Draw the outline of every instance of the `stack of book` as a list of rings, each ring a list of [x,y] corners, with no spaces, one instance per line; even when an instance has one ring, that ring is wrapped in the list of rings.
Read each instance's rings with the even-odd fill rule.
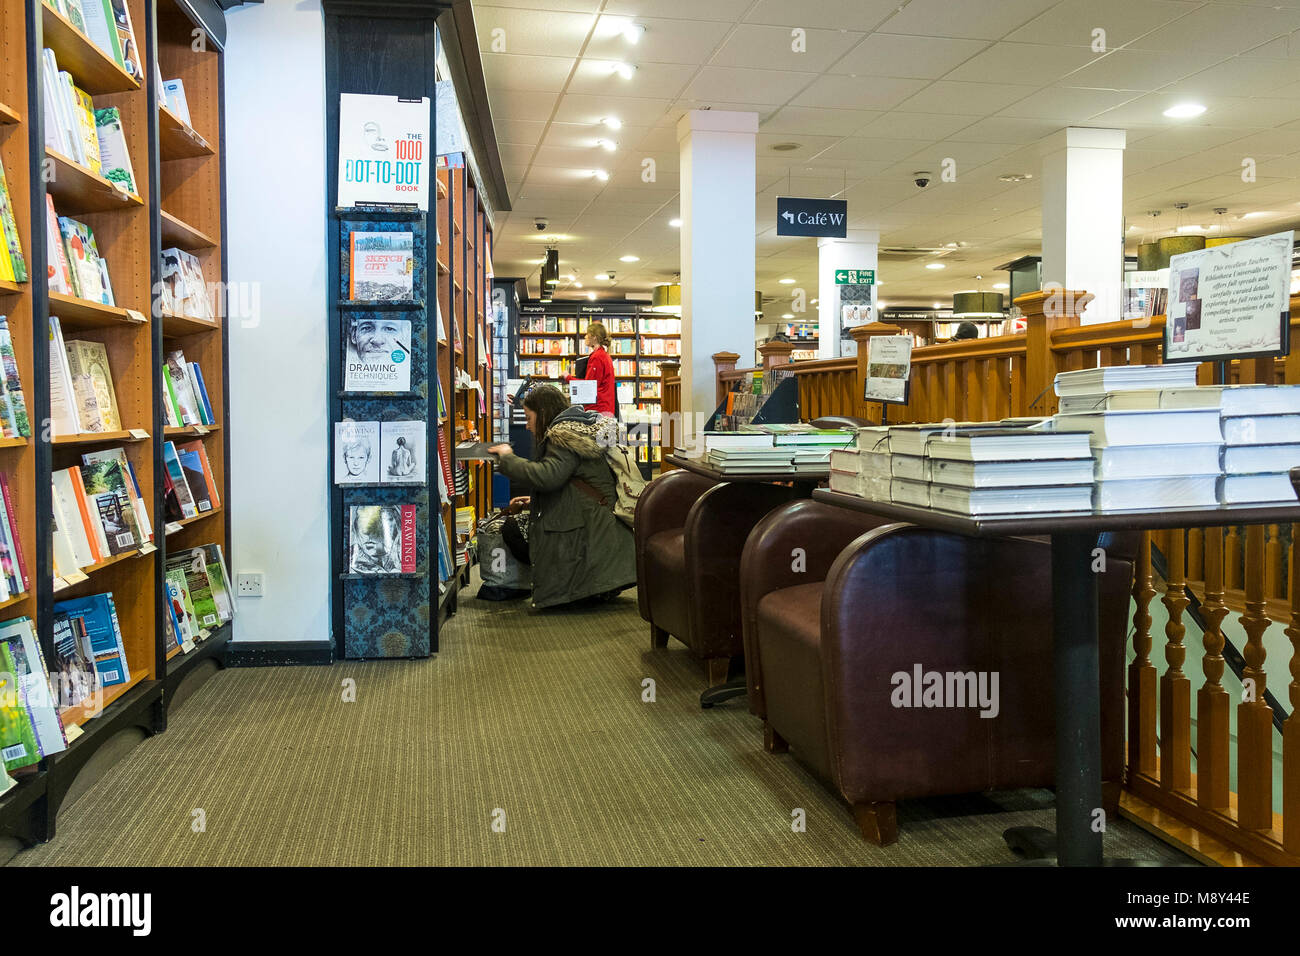
[[[229,576],[221,547],[215,543],[168,554],[165,572],[165,581],[168,597],[165,640],[167,651],[179,647],[186,652],[192,650],[195,644],[210,636],[213,629],[232,620],[235,612]]]
[[[24,394],[19,376],[16,357],[6,315],[0,315],[0,430],[6,438],[31,438],[31,428]]]
[[[1195,389],[1196,396],[1183,396],[1184,400],[1196,397],[1219,410],[1225,444],[1218,499],[1224,504],[1280,502],[1295,502],[1295,492],[1289,477],[1290,470],[1300,465],[1300,386],[1241,385]]]
[[[0,674],[13,684],[4,686],[0,695],[0,755],[6,772],[35,764],[41,759],[63,751],[68,746],[57,703],[64,697],[55,693],[32,621],[26,616],[0,623]]]
[[[100,256],[93,232],[86,224],[70,218],[57,216],[52,199],[47,193],[48,281],[50,291],[105,305],[115,305],[107,261]]]
[[[200,367],[197,363],[186,362],[183,350],[178,349],[168,354],[162,369],[164,418],[166,426],[179,427],[198,425],[211,426],[217,424]]]
[[[58,316],[50,316],[51,421],[53,434],[58,435],[119,431],[123,428],[116,398],[107,350],[102,342],[77,340],[64,341]]]
[[[15,282],[26,282],[28,277],[7,180],[2,161],[0,164],[0,280]]]
[[[808,424],[789,424],[749,425],[738,431],[716,431],[704,433],[704,463],[725,474],[779,474],[824,473],[829,471],[832,451],[850,446],[856,437],[853,431],[842,429],[816,429]]]
[[[136,194],[136,187],[133,170],[127,149],[120,112],[116,106],[96,109],[90,96],[76,85],[70,73],[60,70],[54,52],[47,48],[43,50],[44,91],[45,95],[43,106],[46,147],[108,180],[125,192]]]
[[[15,501],[7,475],[0,473],[0,601],[6,601],[28,592],[30,588],[30,577],[18,532],[17,515],[14,505]]]
[[[60,670],[77,666],[87,660],[93,664],[97,685],[104,688],[130,682],[131,678],[123,637],[112,593],[101,593],[58,602],[53,605],[54,639]],[[63,657],[65,650],[73,656],[67,661]]]
[[[154,536],[149,516],[132,466],[122,447],[91,452],[82,456],[83,465],[55,471],[52,476],[53,550],[55,578],[73,580],[81,569],[94,566],[114,556],[136,551]]]
[[[165,314],[190,317],[207,321],[215,321],[214,315],[201,265],[194,255],[178,248],[170,248],[162,251],[162,272],[161,293],[162,309]]]
[[[206,451],[200,439],[178,445],[171,441],[164,442],[164,513],[166,521],[180,521],[213,511],[221,506],[218,488]]]

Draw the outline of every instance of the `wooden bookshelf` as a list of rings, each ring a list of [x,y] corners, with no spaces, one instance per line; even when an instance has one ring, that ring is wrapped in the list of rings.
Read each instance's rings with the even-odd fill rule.
[[[149,734],[164,729],[169,689],[193,668],[165,646],[166,592],[162,582],[168,546],[163,509],[163,443],[202,440],[222,503],[228,504],[228,428],[164,430],[161,367],[166,350],[180,346],[202,368],[215,420],[226,423],[225,323],[160,317],[153,294],[161,277],[160,239],[196,251],[211,289],[225,289],[221,159],[220,45],[190,4],[177,0],[126,0],[139,57],[152,54],[145,32],[156,17],[156,59],[140,64],[143,77],[183,78],[197,134],[192,136],[168,121],[153,81],[140,83],[55,10],[38,0],[0,4],[0,147],[27,269],[38,281],[0,283],[0,315],[6,316],[34,436],[0,439],[0,471],[11,489],[21,555],[31,578],[31,590],[0,603],[2,618],[32,617],[49,667],[57,667],[52,628],[57,602],[111,593],[130,679],[103,691],[104,716],[91,722],[84,707],[64,710],[66,727],[86,726],[67,751],[46,758],[34,769],[48,799],[24,806],[7,795],[0,798],[0,828],[32,841],[52,838],[59,805],[96,748],[114,736],[98,728],[137,726]],[[83,465],[83,454],[120,446],[138,484],[153,536],[132,548],[55,580],[49,519],[52,472]],[[131,194],[45,143],[43,70],[27,73],[28,58],[41,63],[40,50],[27,50],[38,19],[45,44],[97,108],[118,108],[137,188]],[[105,348],[121,421],[120,430],[39,437],[42,424],[50,419],[50,317],[58,317],[65,341],[97,341]],[[110,276],[113,306],[50,291],[45,282],[48,242],[46,209],[47,195],[57,213],[88,225]],[[228,511],[218,508],[186,524],[183,545],[221,544],[229,565]],[[232,631],[226,626],[216,648],[206,641],[204,657],[220,654]]]

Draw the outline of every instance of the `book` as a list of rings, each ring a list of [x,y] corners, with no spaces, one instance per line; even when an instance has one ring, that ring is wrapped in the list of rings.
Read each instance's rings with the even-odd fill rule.
[[[128,5],[126,0],[111,0],[115,26],[117,31],[123,69],[138,82],[142,82],[144,78],[141,58],[138,52]]]
[[[181,78],[163,81],[163,91],[166,99],[165,104],[186,126],[193,127],[185,92],[184,84]]]
[[[35,729],[26,706],[22,680],[18,677],[19,669],[12,656],[9,643],[0,641],[0,755],[6,771],[13,770],[39,762],[41,757]]]
[[[953,459],[965,461],[1018,461],[1023,462],[1051,459],[1090,458],[1089,433],[1085,430],[1038,431],[1021,428],[959,428],[950,432],[942,431],[930,435],[926,443],[926,457],[932,459]]]
[[[3,164],[0,161],[0,226],[3,230],[2,243],[7,253],[12,281],[24,282],[29,279],[21,244],[14,207]]]
[[[1094,475],[1095,479],[1129,479],[1162,477],[1174,472],[1181,475],[1216,475],[1220,472],[1221,444],[1215,443],[1178,445],[1175,457],[1167,445],[1138,445],[1099,447],[1093,449]]]
[[[57,679],[58,699],[64,709],[81,704],[99,689],[99,679],[88,634],[79,618],[76,625],[66,612],[57,611],[52,615],[53,625],[53,641]]]
[[[1011,461],[968,461],[935,459],[930,462],[930,480],[936,483],[957,487],[976,488],[1088,484],[1093,480],[1094,465],[1091,457],[1061,460]]]
[[[1263,445],[1282,444],[1294,441],[1300,434],[1300,415],[1258,415],[1241,417],[1224,417],[1221,422],[1224,442],[1229,445]]]
[[[73,107],[79,135],[83,164],[97,175],[101,174],[102,166],[92,99],[85,91],[74,85],[73,90],[74,99]]]
[[[892,502],[920,507],[930,507],[932,486],[926,482],[903,478],[891,478],[890,483],[890,494]]]
[[[1271,474],[1225,475],[1219,478],[1218,501],[1225,504],[1284,502],[1294,505],[1296,494],[1288,472]]]
[[[1135,479],[1103,479],[1095,482],[1094,506],[1099,511],[1152,510],[1181,507],[1213,507],[1218,503],[1217,490],[1218,477],[1214,476],[1167,475],[1159,477]]]
[[[83,224],[68,217],[59,217],[58,221],[71,274],[73,287],[79,298],[103,304],[113,304],[106,299],[111,298],[102,287],[99,264],[91,254]]]
[[[47,261],[48,283],[50,291],[66,295],[76,295],[71,270],[69,265],[57,214],[54,207],[52,196],[46,193],[46,211]]]
[[[92,506],[91,517],[102,527],[109,555],[116,555],[135,550],[143,543],[127,483],[128,479],[120,463],[116,460],[108,459],[81,465],[81,472],[87,500]]]
[[[348,567],[351,574],[372,575],[411,573],[416,572],[416,505],[350,505],[348,545],[349,552]]]
[[[106,346],[101,342],[78,340],[71,340],[65,343],[68,370],[77,402],[77,414],[82,430],[87,432],[120,431],[122,427]]]
[[[174,395],[181,424],[187,426],[202,423],[198,412],[198,400],[194,392],[183,350],[178,349],[166,354],[166,368]]]
[[[1087,369],[1057,373],[1054,380],[1055,393],[1060,398],[1087,395],[1100,395],[1111,391],[1141,389],[1190,388],[1196,385],[1197,366],[1193,363],[1172,363],[1174,364],[1121,366]]]
[[[175,444],[168,440],[164,445],[164,463],[171,492],[175,497],[176,505],[180,510],[183,519],[197,516],[198,510],[178,454]],[[173,517],[171,520],[180,520]]]
[[[348,320],[345,357],[344,388],[348,391],[406,392],[410,390],[411,344],[411,321],[379,317],[355,317]]]
[[[58,499],[54,498],[51,503],[51,526],[50,531],[51,539],[53,574],[55,578],[65,578],[78,572],[84,565],[78,563],[72,545],[71,529],[68,518],[63,512]]]
[[[426,421],[384,421],[380,427],[380,462],[382,469],[381,482],[399,484],[423,484],[427,479],[426,453]]]
[[[1216,444],[1223,440],[1218,411],[1214,409],[1199,409],[1140,410],[1058,414],[1055,419],[1058,430],[1084,431],[1091,434],[1093,447],[1128,445],[1151,445],[1156,438],[1158,444],[1169,446],[1191,444]]]
[[[1093,493],[1091,484],[1026,488],[994,488],[972,489],[934,484],[930,485],[930,506],[938,510],[972,516],[1049,513],[1074,513],[1091,511]]]
[[[375,301],[398,301],[411,299],[413,294],[414,262],[413,233],[396,231],[368,232],[352,231],[350,235],[349,280],[349,296],[350,300]]]
[[[109,687],[130,681],[130,673],[116,611],[111,594],[101,593],[78,598],[56,602],[53,609],[55,614],[64,613],[71,619],[79,619],[86,632],[98,676],[103,687]]]
[[[206,555],[202,548],[195,548],[168,558],[168,569],[179,569],[183,570],[195,620],[201,630],[208,630],[219,625],[221,620],[212,591],[212,586],[208,576]]]
[[[84,496],[84,490],[79,469],[71,468],[52,472],[52,494],[65,521],[61,526],[65,528],[78,569],[95,564],[108,554],[100,552],[99,536],[95,533],[99,524],[92,522]]]
[[[199,639],[199,626],[188,590],[186,570],[179,566],[165,568],[164,578],[171,610],[177,619],[179,626],[179,642],[184,645]]]
[[[24,391],[21,384],[15,351],[6,316],[0,316],[0,383],[6,399],[7,415],[17,437],[31,438],[31,430]]]
[[[382,481],[383,468],[380,435],[380,422],[359,422],[347,420],[335,423],[335,460],[334,479],[336,484],[376,484]]]
[[[183,250],[173,247],[162,251],[161,296],[162,309],[166,313],[210,321],[214,318],[201,265],[195,256]],[[179,386],[180,381],[177,370],[173,369],[175,385]]]
[[[197,514],[207,513],[220,504],[213,501],[207,479],[204,456],[191,447],[181,445],[176,447],[176,453]]]
[[[230,583],[230,578],[221,546],[215,543],[202,546],[206,557],[208,575],[220,618],[224,622],[233,619],[235,611],[234,593]]]
[[[211,426],[217,424],[200,366],[197,362],[190,362],[188,368],[190,373],[192,390],[194,390],[202,423]]]
[[[18,536],[17,514],[13,508],[12,496],[9,491],[7,476],[0,474],[0,568],[4,572],[6,584],[11,595],[27,593],[29,584],[25,569],[25,560],[22,556],[22,546]]]
[[[1300,414],[1300,385],[1254,385],[1248,384],[1168,389],[1160,392],[1160,407],[1175,409],[1204,408],[1217,408],[1223,417],[1284,414]]]
[[[207,500],[212,508],[219,508],[221,504],[220,492],[205,448],[201,440],[197,439],[178,445],[177,449],[183,468],[187,470],[191,468],[191,463],[197,462]],[[187,473],[187,479],[190,483],[191,492],[195,492],[194,483]],[[200,507],[200,511],[206,510]]]
[[[1223,458],[1222,469],[1225,474],[1263,474],[1287,472],[1296,467],[1300,467],[1300,443],[1271,445],[1240,445],[1226,446],[1223,450]]]
[[[66,749],[67,742],[59,715],[57,698],[51,685],[50,675],[31,619],[26,616],[0,623],[0,642],[7,644],[14,667],[13,673],[19,684],[41,757],[49,757]]]
[[[124,132],[120,111],[116,106],[95,109],[94,114],[95,130],[101,166],[100,174],[119,188],[133,195],[139,195]]]
[[[49,343],[51,412],[51,431],[54,436],[77,434],[82,432],[77,399],[68,365],[67,353],[65,349],[60,322],[57,316],[51,315]]]
[[[83,11],[86,25],[86,34],[91,41],[120,66],[124,66],[121,48],[117,32],[111,0],[82,0]]]
[[[147,508],[135,478],[134,471],[123,448],[119,446],[82,454],[82,465],[90,465],[105,461],[116,461],[126,479],[126,489],[132,505],[141,534],[141,544],[153,536]]]

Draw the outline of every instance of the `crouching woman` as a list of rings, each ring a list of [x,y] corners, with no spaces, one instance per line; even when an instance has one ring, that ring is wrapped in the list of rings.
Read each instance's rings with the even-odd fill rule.
[[[617,439],[616,420],[572,405],[560,390],[547,384],[530,390],[522,402],[535,449],[532,461],[516,456],[509,445],[494,446],[491,450],[499,456],[497,471],[532,489],[529,498],[512,501],[515,510],[526,503],[530,510],[528,547],[533,579],[533,607],[546,608],[590,598],[609,597],[636,583],[633,531],[612,514],[616,492],[615,479],[606,459],[606,448]]]

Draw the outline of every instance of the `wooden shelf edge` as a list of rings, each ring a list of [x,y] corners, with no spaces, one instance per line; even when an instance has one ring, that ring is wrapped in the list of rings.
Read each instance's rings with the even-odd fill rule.
[[[101,714],[105,711],[115,702],[139,684],[148,678],[147,671],[134,672],[130,680],[107,688],[103,691],[103,699],[100,710]],[[84,705],[78,704],[61,711],[60,716],[66,728],[70,723],[81,727],[91,718],[91,714],[86,711]],[[76,745],[77,739],[68,744],[70,748]]]
[[[102,211],[106,209],[124,208],[145,205],[143,198],[137,194],[120,189],[111,181],[68,156],[46,146],[45,151],[46,158],[54,161],[55,165],[65,167],[72,172],[74,181],[79,180],[95,188],[102,194],[115,197],[114,202],[101,208],[95,208],[87,211]],[[62,195],[67,195],[67,191],[60,188],[47,188],[56,203],[60,203]],[[53,183],[60,182],[56,173]]]
[[[204,437],[204,435],[220,430],[221,427],[218,423],[213,425],[191,426],[164,426],[164,435],[169,436],[179,436]],[[200,434],[196,429],[200,427],[206,429],[205,433]]]
[[[217,247],[219,243],[203,232],[165,210],[160,210],[162,219],[162,238],[163,248],[177,247],[188,251]]]
[[[55,51],[61,69],[69,71],[80,86],[90,95],[139,91],[140,83],[100,49],[66,17],[45,3],[40,3],[45,46]],[[69,55],[75,62],[69,61]]]
[[[169,524],[175,524],[179,526],[173,530],[169,531],[164,530],[166,535],[176,534],[188,526],[222,512],[223,508],[222,505],[200,514],[186,518],[181,519],[176,522],[169,522]]]
[[[20,125],[23,121],[22,114],[0,101],[0,124],[9,125]]]
[[[64,444],[68,445],[87,444],[112,441],[135,442],[147,440],[147,436],[143,438],[136,437],[126,430],[106,432],[87,432],[64,435],[55,435],[52,439],[52,444]]]
[[[147,322],[139,322],[133,319],[125,308],[118,306],[112,306],[66,294],[50,291],[49,298],[51,315],[57,315],[62,322],[75,324],[115,325],[146,326]]]

